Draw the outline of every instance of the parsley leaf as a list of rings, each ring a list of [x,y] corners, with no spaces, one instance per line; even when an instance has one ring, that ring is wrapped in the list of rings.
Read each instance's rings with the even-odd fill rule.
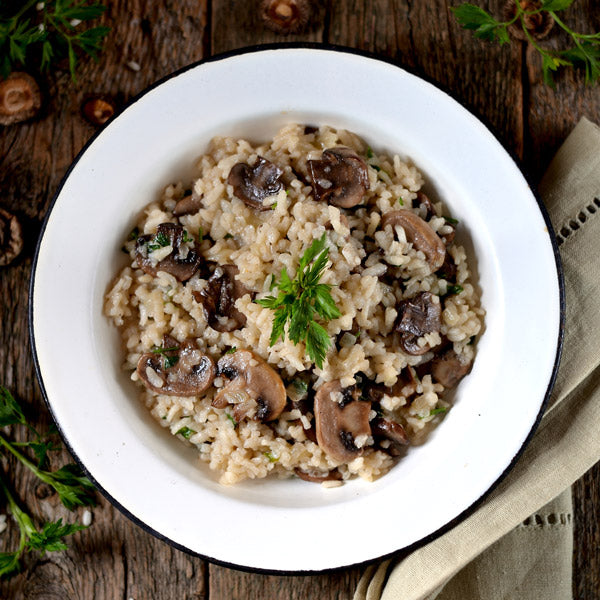
[[[295,345],[304,341],[308,356],[320,369],[331,343],[325,327],[316,322],[315,317],[320,317],[326,321],[338,318],[341,314],[330,293],[331,286],[319,282],[327,266],[329,250],[326,246],[326,233],[321,238],[314,241],[301,257],[294,279],[290,279],[286,269],[282,270],[280,280],[277,284],[273,281],[279,292],[277,296],[271,295],[255,301],[260,305],[275,311],[270,338],[270,346],[274,345],[280,338],[285,340],[285,327],[288,323],[288,337]]]
[[[507,28],[508,23],[499,22],[494,17],[478,6],[468,3],[455,7],[450,7],[462,27],[469,30],[473,30],[476,37],[490,41],[497,41],[502,44],[508,42],[509,38]]]
[[[187,440],[189,440],[191,436],[197,432],[186,426],[185,426],[181,428],[176,432],[176,435],[181,435]]]

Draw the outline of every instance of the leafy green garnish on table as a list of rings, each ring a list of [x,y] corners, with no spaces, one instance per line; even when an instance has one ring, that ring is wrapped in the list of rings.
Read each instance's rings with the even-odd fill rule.
[[[48,0],[42,3],[35,0],[29,0],[23,3],[13,2],[1,2],[0,7],[0,76],[7,77],[10,72],[18,67],[29,66],[35,60],[43,72],[62,59],[67,59],[72,79],[76,81],[76,67],[80,55],[88,55],[95,60],[102,48],[102,41],[111,29],[102,25],[85,29],[81,23],[98,19],[107,8],[101,3],[84,0]]]
[[[521,28],[527,40],[541,56],[544,82],[554,87],[554,74],[559,68],[567,66],[582,67],[585,71],[586,84],[600,80],[600,33],[584,34],[573,31],[556,13],[568,9],[574,0],[541,0],[539,9],[524,9],[519,1],[515,0],[514,16],[505,21],[500,21],[480,7],[469,3],[464,3],[451,9],[462,27],[473,31],[475,36],[481,39],[502,44],[509,42],[509,26]],[[525,19],[537,15],[546,15],[571,38],[572,47],[564,50],[557,50],[540,45],[528,27]]]
[[[271,309],[275,312],[270,339],[270,346],[274,345],[279,339],[285,340],[285,327],[288,323],[288,336],[294,344],[304,341],[308,356],[321,369],[331,341],[324,327],[315,320],[319,316],[326,322],[342,316],[330,293],[331,286],[319,282],[327,266],[329,250],[326,246],[326,233],[321,238],[313,242],[300,259],[297,271],[292,280],[284,267],[280,279],[276,286],[279,291],[277,296],[269,296],[255,301],[262,306]]]
[[[61,448],[50,439],[45,438],[28,422],[18,402],[6,388],[0,386],[0,427],[11,426],[24,426],[35,436],[35,441],[21,442],[10,441],[5,434],[0,434],[0,450],[15,457],[41,480],[57,492],[62,503],[67,509],[72,510],[79,506],[95,505],[95,488],[77,464],[67,464],[55,471],[46,470],[44,466],[47,461],[47,453]],[[20,507],[5,480],[5,476],[0,474],[0,490],[7,500],[9,509],[20,530],[19,545],[15,551],[0,553],[0,577],[8,577],[17,573],[20,569],[20,559],[25,552],[38,551],[42,554],[66,549],[64,538],[87,527],[77,523],[64,525],[61,518],[53,522],[46,522],[41,529],[37,529],[31,516]],[[29,449],[37,459],[37,466],[25,453]]]

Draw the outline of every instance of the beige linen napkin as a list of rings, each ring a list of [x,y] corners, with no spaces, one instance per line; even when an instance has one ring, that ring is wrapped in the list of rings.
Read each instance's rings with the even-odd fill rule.
[[[405,557],[366,568],[353,600],[539,600],[565,600],[571,598],[572,527],[570,485],[600,459],[600,318],[600,128],[583,118],[557,153],[538,188],[557,233],[564,270],[567,305],[563,357],[551,399],[536,434],[511,472],[475,512],[447,533]]]

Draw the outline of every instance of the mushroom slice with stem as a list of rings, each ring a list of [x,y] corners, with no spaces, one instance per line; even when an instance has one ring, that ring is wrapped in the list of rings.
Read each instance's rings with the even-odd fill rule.
[[[253,168],[245,163],[238,163],[233,166],[227,178],[227,183],[233,187],[233,192],[235,196],[243,201],[247,205],[260,211],[270,210],[270,207],[263,204],[263,200],[268,197],[277,194],[281,189],[283,185],[280,179],[283,173],[281,169],[269,160],[259,156]]]
[[[317,483],[322,483],[325,481],[338,481],[342,480],[342,476],[337,469],[329,471],[321,471],[317,469],[307,470],[303,470],[298,467],[295,467],[294,472],[301,480]]]
[[[363,451],[363,444],[356,443],[359,438],[366,440],[371,434],[369,422],[369,416],[371,408],[371,402],[357,399],[359,392],[357,387],[343,388],[339,380],[335,380],[324,384],[320,387],[315,396],[314,407],[317,439],[319,446],[333,459],[340,462],[349,462],[361,455]]]
[[[171,223],[163,223],[158,226],[156,234],[140,236],[136,242],[136,260],[139,267],[145,272],[155,277],[159,271],[167,272],[183,283],[191,278],[200,266],[202,259],[199,249],[195,241],[182,226]]]
[[[225,408],[228,404],[241,405],[239,409],[235,410],[237,417],[236,422],[243,418],[253,418],[262,422],[271,421],[279,417],[286,404],[286,391],[282,380],[275,370],[261,358],[249,350],[239,350],[225,355],[218,361],[217,370],[218,374],[230,381],[217,393],[212,404],[215,408]]]
[[[461,379],[469,373],[472,365],[472,361],[458,355],[452,347],[440,356],[433,359],[431,365],[431,371],[433,379],[448,389],[455,387]]]
[[[355,151],[345,146],[341,146],[324,150],[321,160],[308,160],[307,163],[314,194],[316,200],[323,201],[342,208],[349,208],[361,203],[365,193],[369,188],[369,182],[367,165],[363,158],[357,155]]]
[[[407,240],[412,243],[414,248],[423,252],[432,271],[436,271],[443,265],[446,254],[446,248],[444,242],[433,230],[429,224],[417,215],[409,210],[405,209],[400,209],[385,213],[381,220],[381,228],[384,229],[389,225],[393,228],[399,226],[403,228],[406,235]]]
[[[138,362],[137,372],[143,383],[151,390],[160,394],[180,396],[197,396],[203,393],[212,385],[216,371],[214,361],[200,350],[194,340],[186,340],[181,343],[169,336],[165,336],[163,340],[163,347],[142,355]]]
[[[240,272],[236,266],[230,264],[217,267],[212,275],[208,280],[207,285],[201,292],[193,291],[192,293],[196,301],[202,305],[205,317],[210,327],[221,333],[228,332],[241,328],[246,324],[246,316],[235,307],[235,301],[245,295],[251,293],[235,276]]]
[[[395,329],[400,335],[400,347],[408,354],[416,356],[424,354],[432,348],[429,344],[419,345],[418,339],[428,333],[440,332],[441,326],[441,303],[439,297],[429,292],[420,292],[412,298],[400,302],[397,308],[398,314]]]

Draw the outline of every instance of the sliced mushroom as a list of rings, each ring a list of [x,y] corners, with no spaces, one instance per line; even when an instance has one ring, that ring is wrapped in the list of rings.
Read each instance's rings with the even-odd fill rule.
[[[457,268],[453,258],[449,252],[447,252],[442,266],[438,269],[437,274],[441,277],[450,282],[454,282],[456,277],[457,272]]]
[[[316,469],[308,470],[303,470],[298,467],[294,469],[295,474],[301,479],[307,481],[317,483],[321,483],[325,481],[338,481],[342,480],[342,476],[337,469],[324,472]]]
[[[409,445],[410,441],[403,426],[401,424],[391,420],[380,417],[376,417],[371,423],[371,427],[372,433],[375,439],[381,439],[383,438],[388,440],[393,443],[387,448],[385,450],[393,456],[397,456],[401,453],[399,447]]]
[[[418,206],[422,206],[425,210],[425,220],[428,220],[432,217],[437,215],[433,202],[430,199],[424,192],[418,190],[416,200]]]
[[[396,382],[392,387],[388,387],[381,385],[369,385],[366,394],[370,401],[380,403],[384,395],[392,397],[397,397],[402,396],[408,399],[416,394],[418,382],[412,367],[408,366],[401,371]]]
[[[218,332],[229,332],[242,327],[246,324],[246,316],[235,307],[235,300],[251,292],[235,278],[239,271],[235,265],[223,265],[216,268],[212,276],[208,279],[207,286],[200,292],[196,291],[192,292],[196,301],[202,305],[205,317],[209,325]]]
[[[224,355],[218,362],[218,374],[230,381],[218,392],[213,401],[213,406],[223,408],[229,404],[239,405],[244,404],[243,408],[237,411],[240,418],[250,417],[264,422],[276,419],[284,409],[286,402],[286,391],[282,380],[275,370],[261,358],[249,350],[237,350],[233,353]]]
[[[197,396],[203,393],[212,385],[216,371],[214,361],[200,350],[194,340],[186,340],[180,344],[170,336],[165,336],[163,343],[163,348],[142,355],[138,362],[137,373],[144,384],[151,390],[160,394],[182,396]]]
[[[136,262],[143,271],[154,276],[160,271],[167,272],[183,283],[191,278],[198,269],[202,261],[199,248],[194,240],[184,241],[185,233],[182,226],[171,223],[164,223],[158,226],[156,234],[140,236],[136,242]],[[159,260],[155,259],[167,248],[171,249],[167,255]],[[158,253],[153,257],[154,252]]]
[[[0,266],[5,266],[12,262],[20,253],[23,247],[23,236],[21,224],[15,216],[4,209],[0,208]]]
[[[369,188],[368,172],[366,162],[351,149],[344,146],[339,146],[324,151],[321,160],[308,160],[307,163],[315,198],[319,201],[325,201],[335,206],[349,208],[361,203],[365,193]]]
[[[404,229],[407,240],[412,243],[414,248],[423,252],[429,265],[433,271],[437,271],[443,264],[446,253],[446,249],[443,241],[433,230],[428,223],[409,210],[403,209],[388,212],[384,214],[381,220],[381,228],[384,229],[389,225],[393,227],[400,226]]]
[[[369,416],[371,408],[371,402],[357,399],[359,390],[355,387],[342,389],[341,382],[337,380],[323,384],[316,393],[314,406],[315,414],[317,440],[320,447],[335,460],[342,462],[349,462],[362,454],[363,448],[357,447],[355,440],[360,436],[370,436]]]
[[[178,201],[173,210],[173,214],[178,217],[180,216],[197,213],[202,206],[201,201],[201,197],[193,192],[186,195],[180,200]]]
[[[8,125],[26,120],[31,118],[37,114],[41,106],[41,96],[38,84],[30,75],[20,72],[13,72],[6,78],[0,81],[0,125]]]
[[[263,204],[263,200],[268,197],[277,194],[281,189],[283,185],[280,179],[283,173],[282,169],[263,157],[258,157],[256,164],[252,167],[245,163],[238,163],[233,166],[228,176],[227,183],[233,187],[233,191],[235,196],[243,201],[247,205],[258,210],[270,210],[270,207]]]
[[[440,332],[441,326],[441,315],[442,309],[439,297],[427,292],[421,292],[412,298],[400,302],[397,308],[398,315],[394,330],[400,333],[400,345],[407,354],[418,356],[424,354],[431,349],[429,343],[422,346],[418,345],[418,339],[428,333]]]
[[[468,374],[471,368],[472,362],[460,356],[451,348],[440,356],[433,359],[431,365],[431,371],[433,379],[444,386],[447,389],[455,387],[462,378]]]

